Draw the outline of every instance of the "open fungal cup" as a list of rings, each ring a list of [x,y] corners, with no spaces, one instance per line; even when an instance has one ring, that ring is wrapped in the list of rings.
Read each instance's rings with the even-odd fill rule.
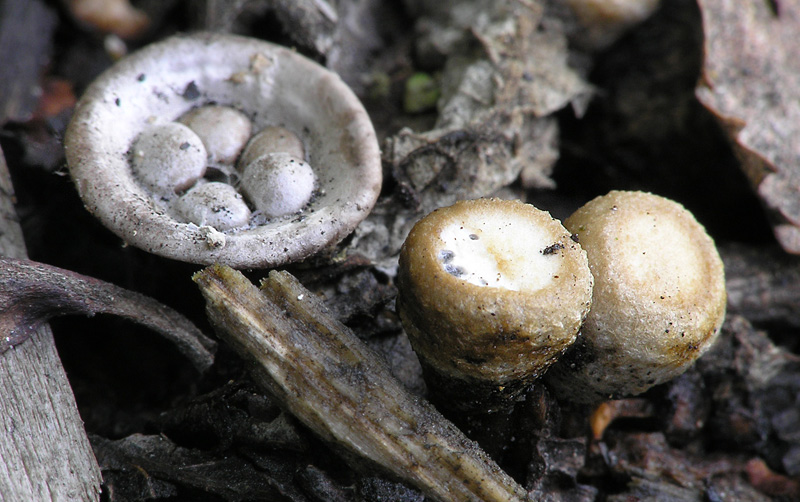
[[[205,33],[174,37],[149,46],[119,61],[88,88],[77,106],[65,138],[66,155],[72,177],[87,208],[127,243],[169,258],[201,264],[222,263],[239,268],[266,268],[300,260],[336,243],[349,234],[372,209],[381,188],[380,153],[375,133],[364,107],[338,76],[291,50],[262,41],[238,36]],[[287,212],[266,214],[262,209],[265,196],[252,187],[242,187],[240,181],[247,167],[236,163],[252,136],[275,127],[291,132],[301,144],[301,161],[314,173],[311,190],[306,175],[302,183],[291,183],[284,187],[264,186],[294,203]],[[170,142],[167,151],[145,150],[147,131],[178,128],[187,138]],[[253,147],[252,160],[271,153],[265,142]],[[213,183],[228,183],[243,199]],[[285,193],[283,188],[304,190],[305,194]],[[250,177],[263,182],[265,177],[250,173]]]
[[[548,213],[522,202],[493,199],[466,200],[432,212],[414,226],[402,248],[399,261],[397,309],[413,347],[421,361],[431,397],[438,405],[452,410],[484,413],[505,409],[535,379],[539,377],[575,340],[580,326],[591,305],[592,281],[585,253],[564,227]]]
[[[590,267],[595,280],[592,309],[586,319],[577,342],[547,373],[546,381],[560,398],[576,402],[589,403],[639,394],[682,373],[711,346],[718,334],[725,316],[726,296],[723,265],[713,241],[691,213],[677,203],[649,193],[613,191],[587,203],[565,221],[565,226],[577,235],[588,256]]]

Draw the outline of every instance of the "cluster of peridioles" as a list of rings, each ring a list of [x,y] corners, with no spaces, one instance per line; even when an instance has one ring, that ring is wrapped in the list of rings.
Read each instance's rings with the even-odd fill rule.
[[[295,133],[281,126],[268,126],[251,137],[252,123],[245,114],[231,107],[216,105],[205,105],[190,110],[176,121],[150,126],[138,135],[133,145],[131,159],[132,170],[137,180],[167,206],[176,219],[201,226],[210,226],[220,231],[246,227],[251,224],[252,207],[269,219],[300,211],[310,200],[316,184],[315,172],[306,161],[304,143]]]

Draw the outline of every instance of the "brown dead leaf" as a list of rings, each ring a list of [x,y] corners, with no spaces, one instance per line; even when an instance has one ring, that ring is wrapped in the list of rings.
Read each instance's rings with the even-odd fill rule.
[[[558,125],[552,114],[570,105],[578,115],[582,113],[593,91],[579,71],[570,66],[567,38],[560,21],[548,15],[542,1],[523,1],[506,0],[484,5],[480,2],[464,3],[475,9],[475,15],[461,35],[470,40],[466,50],[449,52],[444,71],[438,120],[434,129],[418,134],[407,129],[388,139],[384,157],[402,186],[415,198],[416,206],[426,212],[459,199],[486,196],[511,183],[523,172],[523,184],[529,188],[554,188],[550,174],[557,157]]]
[[[800,57],[800,3],[786,1],[772,2],[764,0],[699,0],[705,37],[705,59],[701,81],[696,90],[697,97],[714,115],[729,135],[746,174],[771,214],[775,235],[787,253],[800,254]]]
[[[66,79],[55,77],[51,77],[44,80],[42,87],[42,92],[36,109],[33,114],[33,120],[46,120],[74,107],[77,100],[75,94],[72,83]]]

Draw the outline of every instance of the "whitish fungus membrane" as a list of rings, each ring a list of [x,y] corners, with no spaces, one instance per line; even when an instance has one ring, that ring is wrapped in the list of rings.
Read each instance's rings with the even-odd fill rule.
[[[219,231],[224,231],[247,226],[250,220],[251,212],[240,193],[231,185],[218,182],[209,182],[197,185],[187,192],[176,201],[172,208],[178,218],[182,220],[192,222],[200,226],[210,226]]]
[[[446,272],[473,285],[504,289],[514,291],[536,291],[551,284],[561,264],[556,251],[559,246],[552,247],[554,240],[552,232],[530,225],[529,221],[517,215],[509,216],[487,215],[486,219],[474,217],[446,226],[439,235],[443,247],[438,256]]]
[[[201,140],[191,129],[181,124],[172,122],[148,127],[138,135],[131,149],[131,166],[134,174],[141,183],[159,197],[167,199],[173,198],[176,193],[187,189],[203,176],[207,169],[206,157],[207,153]]]
[[[591,302],[592,280],[585,253],[564,227],[547,213],[523,202],[494,199],[459,201],[451,207],[438,209],[418,222],[411,231],[401,251],[397,280],[399,291],[397,309],[410,340],[422,363],[429,389],[438,405],[466,411],[491,411],[508,405],[532,381],[543,373],[574,341]]]
[[[316,183],[316,178],[312,169],[307,163],[286,153],[269,153],[259,157],[248,165],[242,173],[242,189],[258,210],[268,217],[276,217],[300,211],[311,200]]]

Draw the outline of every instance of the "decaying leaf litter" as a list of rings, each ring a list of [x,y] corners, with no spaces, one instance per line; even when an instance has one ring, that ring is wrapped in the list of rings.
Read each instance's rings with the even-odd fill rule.
[[[718,241],[728,273],[729,315],[718,346],[687,374],[640,397],[615,402],[595,411],[558,406],[542,388],[534,388],[505,426],[519,432],[508,444],[490,444],[503,436],[474,430],[500,465],[535,497],[620,500],[629,496],[721,500],[791,499],[797,496],[800,471],[796,323],[796,260],[774,244],[767,218],[714,118],[728,109],[707,113],[694,97],[702,65],[705,83],[714,81],[713,67],[733,54],[730,50],[714,58],[702,47],[732,35],[729,26],[745,26],[745,39],[763,40],[764,32],[788,33],[796,20],[787,2],[749,3],[747,9],[733,9],[731,2],[668,1],[650,18],[607,49],[589,51],[569,14],[557,2],[441,2],[436,6],[411,1],[393,7],[377,2],[248,2],[230,9],[210,0],[200,7],[180,2],[140,6],[150,17],[150,31],[126,43],[132,49],[181,29],[213,28],[266,38],[295,48],[340,73],[366,104],[382,142],[386,185],[378,206],[352,237],[330,253],[288,268],[367,343],[385,354],[392,370],[410,389],[425,392],[416,361],[403,336],[393,308],[395,256],[411,224],[422,214],[459,198],[492,195],[523,198],[563,218],[592,196],[617,188],[646,189],[675,198],[694,211]],[[201,378],[150,333],[131,335],[107,318],[54,320],[61,353],[104,476],[106,491],[118,500],[178,496],[212,500],[282,497],[288,500],[422,500],[422,494],[378,472],[351,469],[252,383],[238,358],[223,345],[210,372]],[[106,280],[153,296],[185,314],[210,334],[200,297],[188,279],[198,268],[155,258],[121,244],[85,214],[68,181],[54,175],[62,164],[59,140],[71,101],[53,92],[43,98],[67,104],[35,113],[6,115],[2,142],[15,180],[19,211],[33,259]],[[46,79],[68,83],[76,95],[110,59],[94,22],[78,22],[65,11],[57,20],[67,43],[53,53]],[[755,48],[750,56],[762,83],[779,82],[767,91],[738,80],[746,92],[771,97],[769,112],[747,116],[779,117],[748,133],[754,144],[768,145],[772,128],[791,139],[793,130],[780,117],[790,116],[792,65],[767,64],[767,51]],[[411,115],[402,110],[406,82],[419,71],[433,76],[440,90],[439,108]],[[775,172],[788,172],[794,155],[790,140]],[[740,96],[716,80],[714,96]],[[779,243],[788,216],[777,210]],[[344,21],[358,15],[363,31]],[[254,283],[266,274],[247,271]],[[707,90],[696,93],[706,105]]]

